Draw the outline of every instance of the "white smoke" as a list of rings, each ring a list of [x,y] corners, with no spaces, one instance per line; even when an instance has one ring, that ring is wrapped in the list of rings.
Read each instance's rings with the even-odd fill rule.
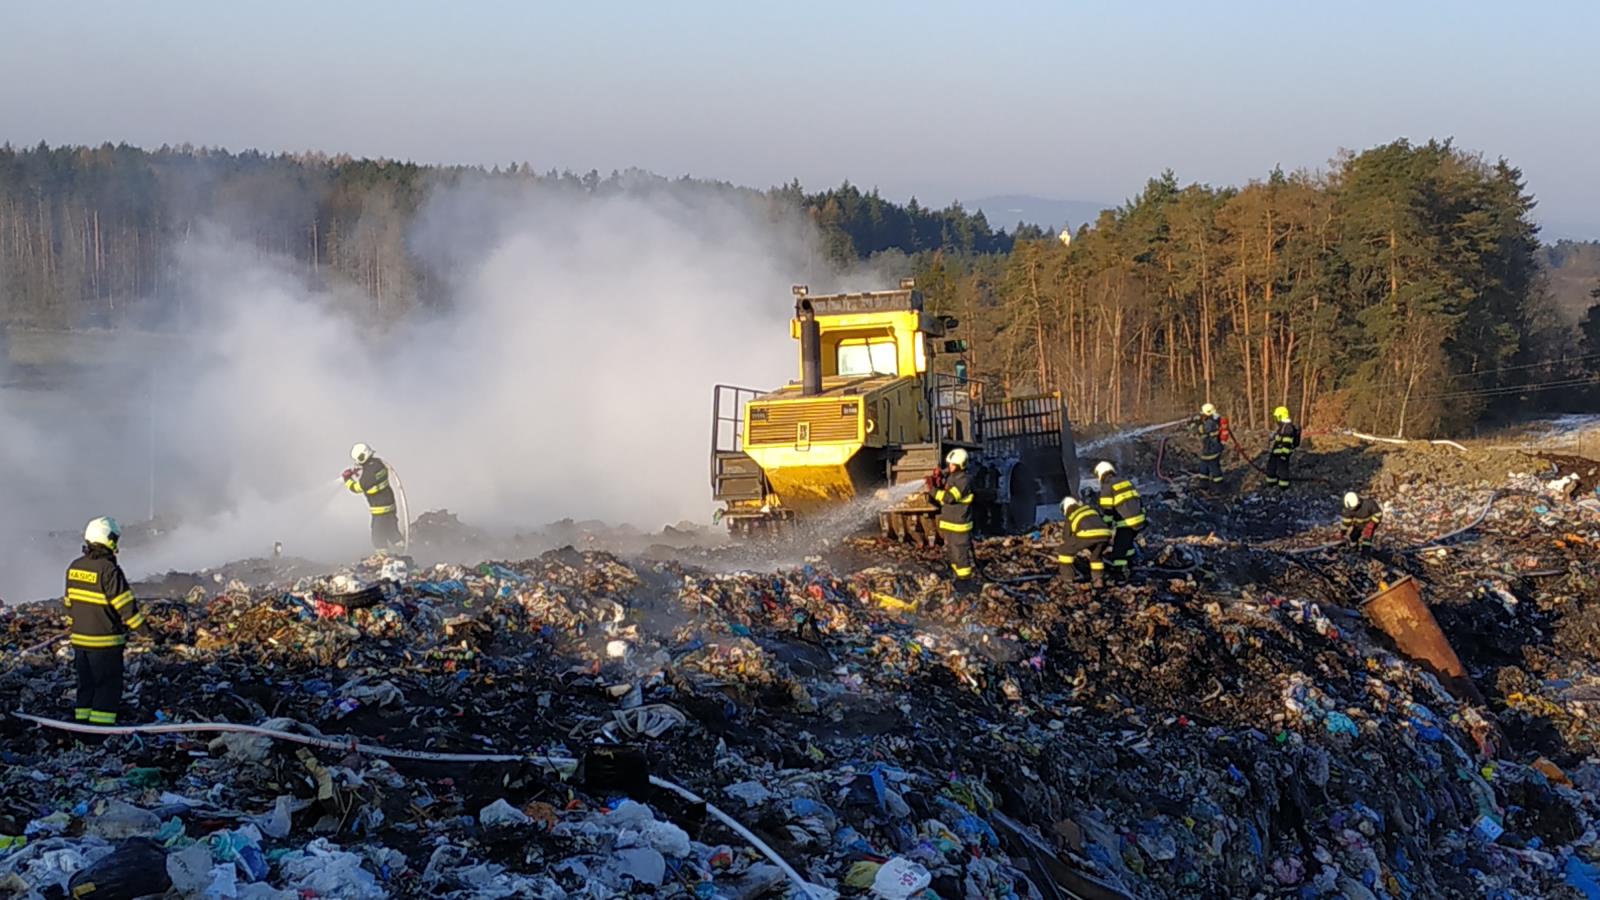
[[[717,382],[768,388],[795,378],[796,351],[787,330],[793,282],[836,288],[810,225],[797,211],[776,212],[750,195],[701,186],[655,182],[598,195],[485,182],[440,188],[429,198],[410,237],[412,251],[448,288],[449,310],[419,312],[384,332],[347,312],[350,298],[312,289],[300,269],[216,234],[187,242],[174,267],[202,314],[187,353],[169,354],[144,377],[156,400],[152,410],[121,409],[101,437],[123,448],[97,457],[90,479],[54,490],[36,484],[29,495],[33,521],[2,512],[11,530],[74,529],[98,511],[132,522],[144,517],[148,433],[153,427],[161,512],[181,512],[185,525],[153,543],[123,553],[129,573],[195,568],[266,553],[281,539],[287,553],[325,561],[355,558],[368,549],[366,504],[338,484],[352,442],[366,441],[401,474],[413,512],[446,507],[471,524],[499,528],[533,527],[568,516],[655,528],[682,520],[707,521],[712,510],[708,480],[711,390]],[[80,431],[62,420],[7,444],[7,470],[55,452],[62,471],[89,464],[50,435]],[[65,557],[0,571],[0,596],[17,599],[54,593]],[[142,406],[138,390],[121,402]]]

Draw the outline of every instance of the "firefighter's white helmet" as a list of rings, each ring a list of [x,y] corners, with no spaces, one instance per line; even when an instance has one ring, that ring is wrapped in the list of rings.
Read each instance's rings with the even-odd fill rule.
[[[103,546],[115,551],[120,535],[120,527],[113,517],[100,517],[90,521],[85,528],[84,539],[86,544]]]
[[[1108,475],[1115,472],[1115,466],[1109,461],[1102,461],[1094,468],[1094,474],[1099,478],[1103,478]]]
[[[1069,514],[1072,509],[1081,503],[1077,498],[1069,495],[1062,500],[1061,508],[1064,515]]]
[[[350,455],[352,460],[359,464],[364,463],[373,456],[373,450],[368,444],[358,442],[351,448]]]
[[[1217,411],[1215,406],[1211,402],[1205,402],[1202,406],[1200,410],[1203,415],[1210,416],[1216,415]]]
[[[1349,509],[1355,509],[1360,503],[1360,497],[1354,492],[1348,492],[1344,494],[1343,502],[1345,507]]]
[[[963,448],[954,448],[946,455],[946,463],[953,468],[964,468],[968,461],[968,451]]]

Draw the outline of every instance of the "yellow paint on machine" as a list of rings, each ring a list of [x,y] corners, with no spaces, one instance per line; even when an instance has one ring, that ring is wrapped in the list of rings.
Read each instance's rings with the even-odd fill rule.
[[[747,447],[745,452],[761,466],[773,490],[784,506],[800,512],[806,512],[855,498],[857,492],[846,465],[860,448],[859,442],[827,444],[811,444],[808,449],[798,449],[793,446],[773,446]]]
[[[746,409],[745,452],[763,469],[772,490],[784,507],[805,513],[853,499],[858,492],[846,466],[864,444],[863,398],[834,396],[772,400],[750,403]]]

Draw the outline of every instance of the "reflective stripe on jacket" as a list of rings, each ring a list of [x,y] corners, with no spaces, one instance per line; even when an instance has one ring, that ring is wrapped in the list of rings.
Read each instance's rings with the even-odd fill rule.
[[[100,545],[89,545],[82,556],[67,568],[63,604],[70,620],[70,642],[75,646],[90,648],[120,647],[126,643],[128,633],[143,626],[146,618],[138,605],[131,588],[112,551]]]
[[[1202,416],[1199,429],[1202,439],[1201,459],[1210,460],[1220,458],[1224,449],[1221,438],[1221,421],[1219,416]]]
[[[1274,433],[1271,451],[1272,455],[1290,455],[1298,448],[1301,439],[1300,428],[1292,422],[1287,421],[1280,424]]]
[[[380,458],[373,456],[360,466],[356,476],[346,481],[347,488],[353,492],[365,495],[369,504],[369,511],[374,515],[381,515],[395,512],[396,504],[394,492],[390,484],[388,467]]]
[[[1114,477],[1114,474],[1100,480],[1099,503],[1101,517],[1115,528],[1140,528],[1145,524],[1146,518],[1142,505],[1142,499],[1130,480],[1123,480],[1108,484],[1108,478]]]
[[[1365,523],[1379,523],[1382,519],[1382,508],[1378,503],[1370,498],[1363,498],[1355,509],[1351,510],[1347,509],[1342,518],[1342,523],[1346,528]]]
[[[1114,533],[1111,528],[1094,508],[1085,505],[1081,505],[1074,508],[1068,516],[1063,540],[1057,557],[1071,557],[1084,550],[1107,543]]]
[[[972,511],[973,495],[970,485],[970,479],[965,469],[957,469],[946,477],[944,485],[934,492],[934,499],[941,504],[939,527],[942,531],[969,532],[973,529]]]

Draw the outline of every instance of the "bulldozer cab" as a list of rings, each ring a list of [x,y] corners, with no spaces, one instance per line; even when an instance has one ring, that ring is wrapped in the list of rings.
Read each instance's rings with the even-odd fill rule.
[[[783,390],[796,390],[803,395],[846,389],[859,381],[923,376],[929,371],[930,339],[945,334],[945,320],[925,313],[922,295],[907,282],[898,290],[814,296],[803,286],[795,287],[796,311],[790,330],[798,345],[800,380]],[[806,376],[813,365],[821,385],[807,385]],[[815,344],[809,342],[807,331],[815,323]]]

